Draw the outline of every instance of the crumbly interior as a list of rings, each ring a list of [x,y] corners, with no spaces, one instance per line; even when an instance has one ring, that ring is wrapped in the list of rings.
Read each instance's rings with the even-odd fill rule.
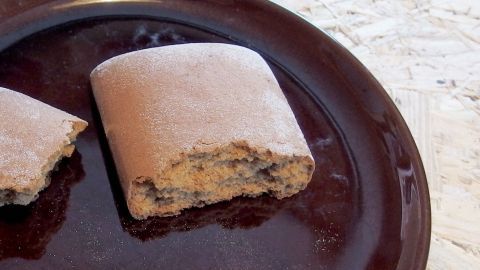
[[[39,172],[36,178],[29,181],[40,182],[37,188],[20,190],[6,189],[0,189],[0,206],[8,204],[12,204],[27,205],[38,198],[38,193],[50,184],[50,177],[51,171],[55,169],[59,161],[64,157],[70,157],[75,149],[74,142],[78,133],[82,131],[85,127],[81,127],[76,123],[72,123],[72,130],[70,133],[66,134],[67,138],[65,141],[59,143],[59,146],[55,152],[51,154],[49,158],[41,168],[39,168]]]
[[[131,190],[129,206],[134,217],[141,219],[151,216],[170,216],[179,214],[181,210],[192,207],[199,207],[239,196],[255,197],[265,193],[271,194],[279,199],[293,195],[306,187],[313,171],[313,164],[305,157],[285,156],[275,155],[268,151],[258,151],[247,146],[233,144],[210,152],[192,153],[177,161],[159,175],[155,177],[138,177],[134,182]]]

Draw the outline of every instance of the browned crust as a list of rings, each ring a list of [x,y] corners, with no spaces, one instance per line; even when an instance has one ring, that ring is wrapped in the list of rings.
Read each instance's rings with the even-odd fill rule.
[[[284,95],[267,63],[256,53],[243,47],[224,44],[201,43],[195,44],[177,45],[150,49],[129,53],[110,59],[95,68],[91,75],[91,80],[95,97],[123,188],[128,202],[131,196],[131,186],[133,181],[140,177],[157,177],[174,160],[179,160],[184,154],[206,152],[225,147],[234,142],[247,142],[249,146],[255,149],[267,149],[276,155],[306,157],[313,165],[313,159],[300,129]]]

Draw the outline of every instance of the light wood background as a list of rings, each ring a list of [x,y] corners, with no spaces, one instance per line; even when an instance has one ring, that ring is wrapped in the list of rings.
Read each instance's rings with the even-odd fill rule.
[[[427,269],[480,269],[480,0],[273,0],[326,31],[351,51],[374,75],[383,85],[402,113],[415,139],[423,160],[429,183],[432,207],[432,237]]]

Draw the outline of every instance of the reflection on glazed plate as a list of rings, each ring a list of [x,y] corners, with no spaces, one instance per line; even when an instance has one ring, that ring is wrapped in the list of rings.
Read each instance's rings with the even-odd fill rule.
[[[1,241],[0,250],[0,260],[18,257],[31,260],[39,260],[45,253],[45,249],[52,236],[60,229],[65,219],[65,214],[68,204],[70,189],[77,183],[82,180],[84,173],[81,166],[81,155],[76,151],[69,160],[64,160],[58,164],[58,169],[51,174],[52,184],[48,189],[42,192],[42,196],[34,203],[27,206],[8,205],[0,208],[0,237]]]
[[[0,86],[12,88],[85,119],[92,123],[77,142],[78,153],[70,160],[66,160],[52,178],[52,185],[41,193],[39,200],[26,208],[0,208],[0,269],[73,267],[92,269],[116,268],[261,269],[422,269],[426,262],[430,233],[430,212],[426,180],[418,153],[404,121],[379,84],[346,50],[324,34],[281,8],[263,1],[206,1],[89,1],[88,5],[78,5],[79,1],[32,1],[28,9],[2,12],[7,15],[0,19],[0,48],[6,48],[0,54]],[[220,42],[240,44],[256,50],[267,59],[282,87],[310,146],[317,165],[312,182],[306,190],[291,198],[278,200],[266,196],[254,199],[240,198],[199,209],[188,210],[178,217],[154,218],[139,222],[129,216],[90,88],[89,73],[99,63],[115,55],[144,48],[190,42]],[[99,15],[122,15],[84,20],[76,20]],[[41,32],[37,31],[65,22],[69,23]]]

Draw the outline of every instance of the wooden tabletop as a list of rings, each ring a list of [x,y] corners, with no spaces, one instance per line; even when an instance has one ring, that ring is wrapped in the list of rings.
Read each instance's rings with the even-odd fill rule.
[[[416,1],[412,0],[272,0],[294,12],[329,33],[350,50],[374,75],[383,85],[402,113],[417,143],[427,174],[432,206],[432,235],[429,259],[427,269],[480,269],[480,1],[462,0],[451,1],[439,0]]]

